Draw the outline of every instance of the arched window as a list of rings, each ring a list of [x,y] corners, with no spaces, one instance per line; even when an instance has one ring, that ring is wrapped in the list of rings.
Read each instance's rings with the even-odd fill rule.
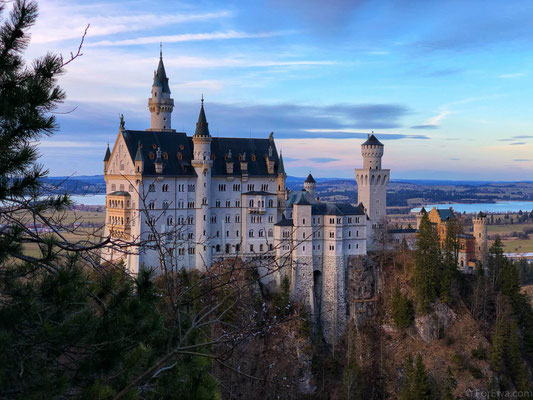
[[[254,237],[254,232],[251,228],[251,230],[249,230],[249,237]]]
[[[252,198],[249,202],[249,207],[252,208],[254,207],[254,201]]]

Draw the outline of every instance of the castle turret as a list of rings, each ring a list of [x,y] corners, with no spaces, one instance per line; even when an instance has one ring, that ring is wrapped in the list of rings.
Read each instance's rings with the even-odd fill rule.
[[[196,234],[196,269],[203,270],[210,267],[211,263],[210,232],[210,215],[208,201],[210,197],[211,177],[213,161],[211,159],[211,144],[212,138],[210,135],[204,109],[203,100],[202,96],[201,104],[201,108],[193,137],[193,157],[192,164],[197,175],[195,204],[196,212],[195,230]]]
[[[425,213],[426,215],[427,213],[427,212],[423,206],[419,212],[418,212],[416,216],[417,224],[417,229],[419,229],[421,224],[422,219]]]
[[[369,218],[370,227],[368,236],[370,244],[372,244],[372,239],[375,235],[375,231],[386,217],[386,196],[387,186],[390,176],[390,170],[381,168],[381,161],[384,151],[384,146],[373,133],[361,146],[361,151],[363,158],[363,169],[355,169],[355,174],[358,191],[358,203],[362,203]]]
[[[487,239],[487,215],[480,212],[473,218],[473,223],[475,242],[476,249],[475,250],[476,259],[481,262],[482,265],[485,269],[487,266],[488,248]]]
[[[109,161],[111,157],[111,152],[108,143],[107,148],[104,158],[103,163],[104,161],[104,174],[108,173],[107,172]]]
[[[310,172],[304,183],[304,189],[314,198],[315,198],[316,184],[316,182]]]
[[[135,172],[138,174],[142,174],[144,169],[144,162],[142,154],[142,146],[139,140],[137,150],[134,162],[135,168]]]
[[[286,189],[285,184],[287,175],[284,168],[284,164],[282,154],[280,150],[278,170],[277,183],[277,191],[278,213],[278,222],[281,218],[281,215],[285,208],[286,193]]]
[[[171,130],[171,116],[174,106],[174,102],[170,95],[171,94],[162,58],[162,50],[161,52],[157,71],[154,72],[154,79],[152,87],[152,96],[148,100],[148,105],[151,115],[151,125],[150,130],[155,130],[159,131],[164,130]]]

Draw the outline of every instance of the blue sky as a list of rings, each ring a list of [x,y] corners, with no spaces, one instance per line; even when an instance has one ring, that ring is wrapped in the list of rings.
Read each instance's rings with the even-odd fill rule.
[[[58,116],[62,130],[41,142],[41,161],[53,175],[101,175],[106,142],[114,143],[118,130],[120,112],[124,114],[127,129],[149,128],[149,113],[146,104],[159,54],[159,41],[163,42],[164,60],[175,104],[173,128],[193,134],[202,92],[212,135],[266,137],[274,130],[277,146],[283,150],[289,175],[302,176],[311,171],[317,177],[353,177],[353,169],[361,166],[360,143],[373,130],[386,146],[383,166],[392,169],[392,178],[500,180],[533,180],[533,27],[533,1],[358,1],[354,0],[180,1],[153,2],[149,1],[39,1],[41,17],[32,31],[32,42],[27,54],[31,59],[51,50],[65,55],[76,49],[85,26],[91,23],[81,58],[72,63],[59,81],[69,97],[59,110]]]

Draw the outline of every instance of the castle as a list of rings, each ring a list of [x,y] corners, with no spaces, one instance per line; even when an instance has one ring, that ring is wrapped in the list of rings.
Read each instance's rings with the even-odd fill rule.
[[[210,136],[203,97],[193,137],[172,129],[171,118],[174,105],[161,54],[148,103],[151,119],[151,127],[143,131],[125,129],[123,119],[112,150],[108,146],[104,159],[104,172],[106,184],[106,216],[105,235],[125,244],[111,247],[102,252],[103,259],[111,261],[123,260],[129,271],[136,274],[141,266],[158,267],[162,257],[171,257],[177,268],[204,270],[219,260],[236,257],[247,260],[274,260],[276,268],[264,278],[265,284],[277,287],[285,275],[290,279],[292,297],[304,303],[328,338],[333,339],[340,333],[349,313],[347,279],[349,266],[362,260],[372,246],[375,232],[382,227],[386,212],[386,189],[391,171],[381,168],[384,145],[372,134],[362,145],[363,168],[354,170],[358,188],[358,205],[320,202],[315,195],[316,183],[310,173],[302,191],[289,192],[285,187],[286,175],[282,156],[278,153],[273,134],[265,138],[228,138]],[[161,240],[169,251],[164,255],[157,249],[156,242]]]
[[[459,233],[457,236],[458,247],[457,252],[457,267],[463,272],[468,273],[472,272],[481,265],[486,267],[488,254],[487,219],[485,214],[480,212],[472,218],[473,228],[473,234]],[[428,214],[423,206],[417,215],[417,229],[419,228],[423,215],[427,214],[430,221],[435,227],[439,237],[441,247],[444,247],[447,236],[447,232],[449,228],[448,223],[458,219],[451,207],[447,209],[442,209],[432,208]]]

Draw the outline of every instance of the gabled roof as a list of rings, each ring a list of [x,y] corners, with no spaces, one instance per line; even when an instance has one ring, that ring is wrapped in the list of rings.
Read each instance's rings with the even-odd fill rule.
[[[300,196],[296,202],[292,204],[300,206],[301,205],[311,205],[311,203],[307,200],[305,196]]]
[[[452,210],[448,208],[449,209],[438,209],[436,210],[441,220],[441,221],[445,221],[449,219],[453,219],[454,218],[454,214]]]
[[[306,177],[305,183],[316,183],[316,182],[312,175],[311,174],[310,172],[307,178]]]
[[[144,163],[143,176],[156,176],[154,163],[157,149],[160,146],[164,165],[163,176],[195,176],[196,174],[191,164],[193,156],[193,144],[192,137],[187,136],[184,132],[164,131],[143,131],[125,130],[121,132],[132,160],[141,159]],[[279,157],[274,142],[267,139],[235,138],[214,137],[211,142],[211,153],[214,157],[212,173],[213,176],[238,176],[242,174],[239,156],[246,153],[247,157],[248,176],[264,176],[277,175],[279,171]],[[273,174],[269,174],[266,158],[269,146],[273,146],[273,155],[276,166]],[[226,163],[232,161],[225,159],[231,149],[233,156],[233,174],[227,174]],[[255,154],[255,162],[251,156]],[[178,154],[182,155],[179,160]],[[153,157],[149,157],[151,152]]]
[[[154,75],[154,81],[153,86],[158,86],[162,87],[162,92],[170,94],[171,92],[168,84],[168,80],[164,66],[162,57],[161,53],[157,70]]]
[[[283,213],[282,215],[282,219],[278,222],[273,225],[277,226],[293,226],[293,219],[287,219]]]
[[[362,145],[363,146],[372,145],[383,146],[383,144],[378,140],[374,134],[371,134],[368,138]]]
[[[419,210],[419,214],[423,214],[427,213],[426,209],[424,208],[426,207],[422,207],[420,211]]]
[[[308,204],[313,204],[317,202],[309,192],[305,190],[296,190],[292,192],[291,192],[286,204],[289,207],[295,204],[299,204],[302,205],[307,203]],[[304,204],[301,202],[305,200]]]
[[[107,148],[105,155],[103,162],[104,160],[104,162],[109,161],[109,160],[111,156],[110,147],[109,149],[109,145],[108,143]]]

